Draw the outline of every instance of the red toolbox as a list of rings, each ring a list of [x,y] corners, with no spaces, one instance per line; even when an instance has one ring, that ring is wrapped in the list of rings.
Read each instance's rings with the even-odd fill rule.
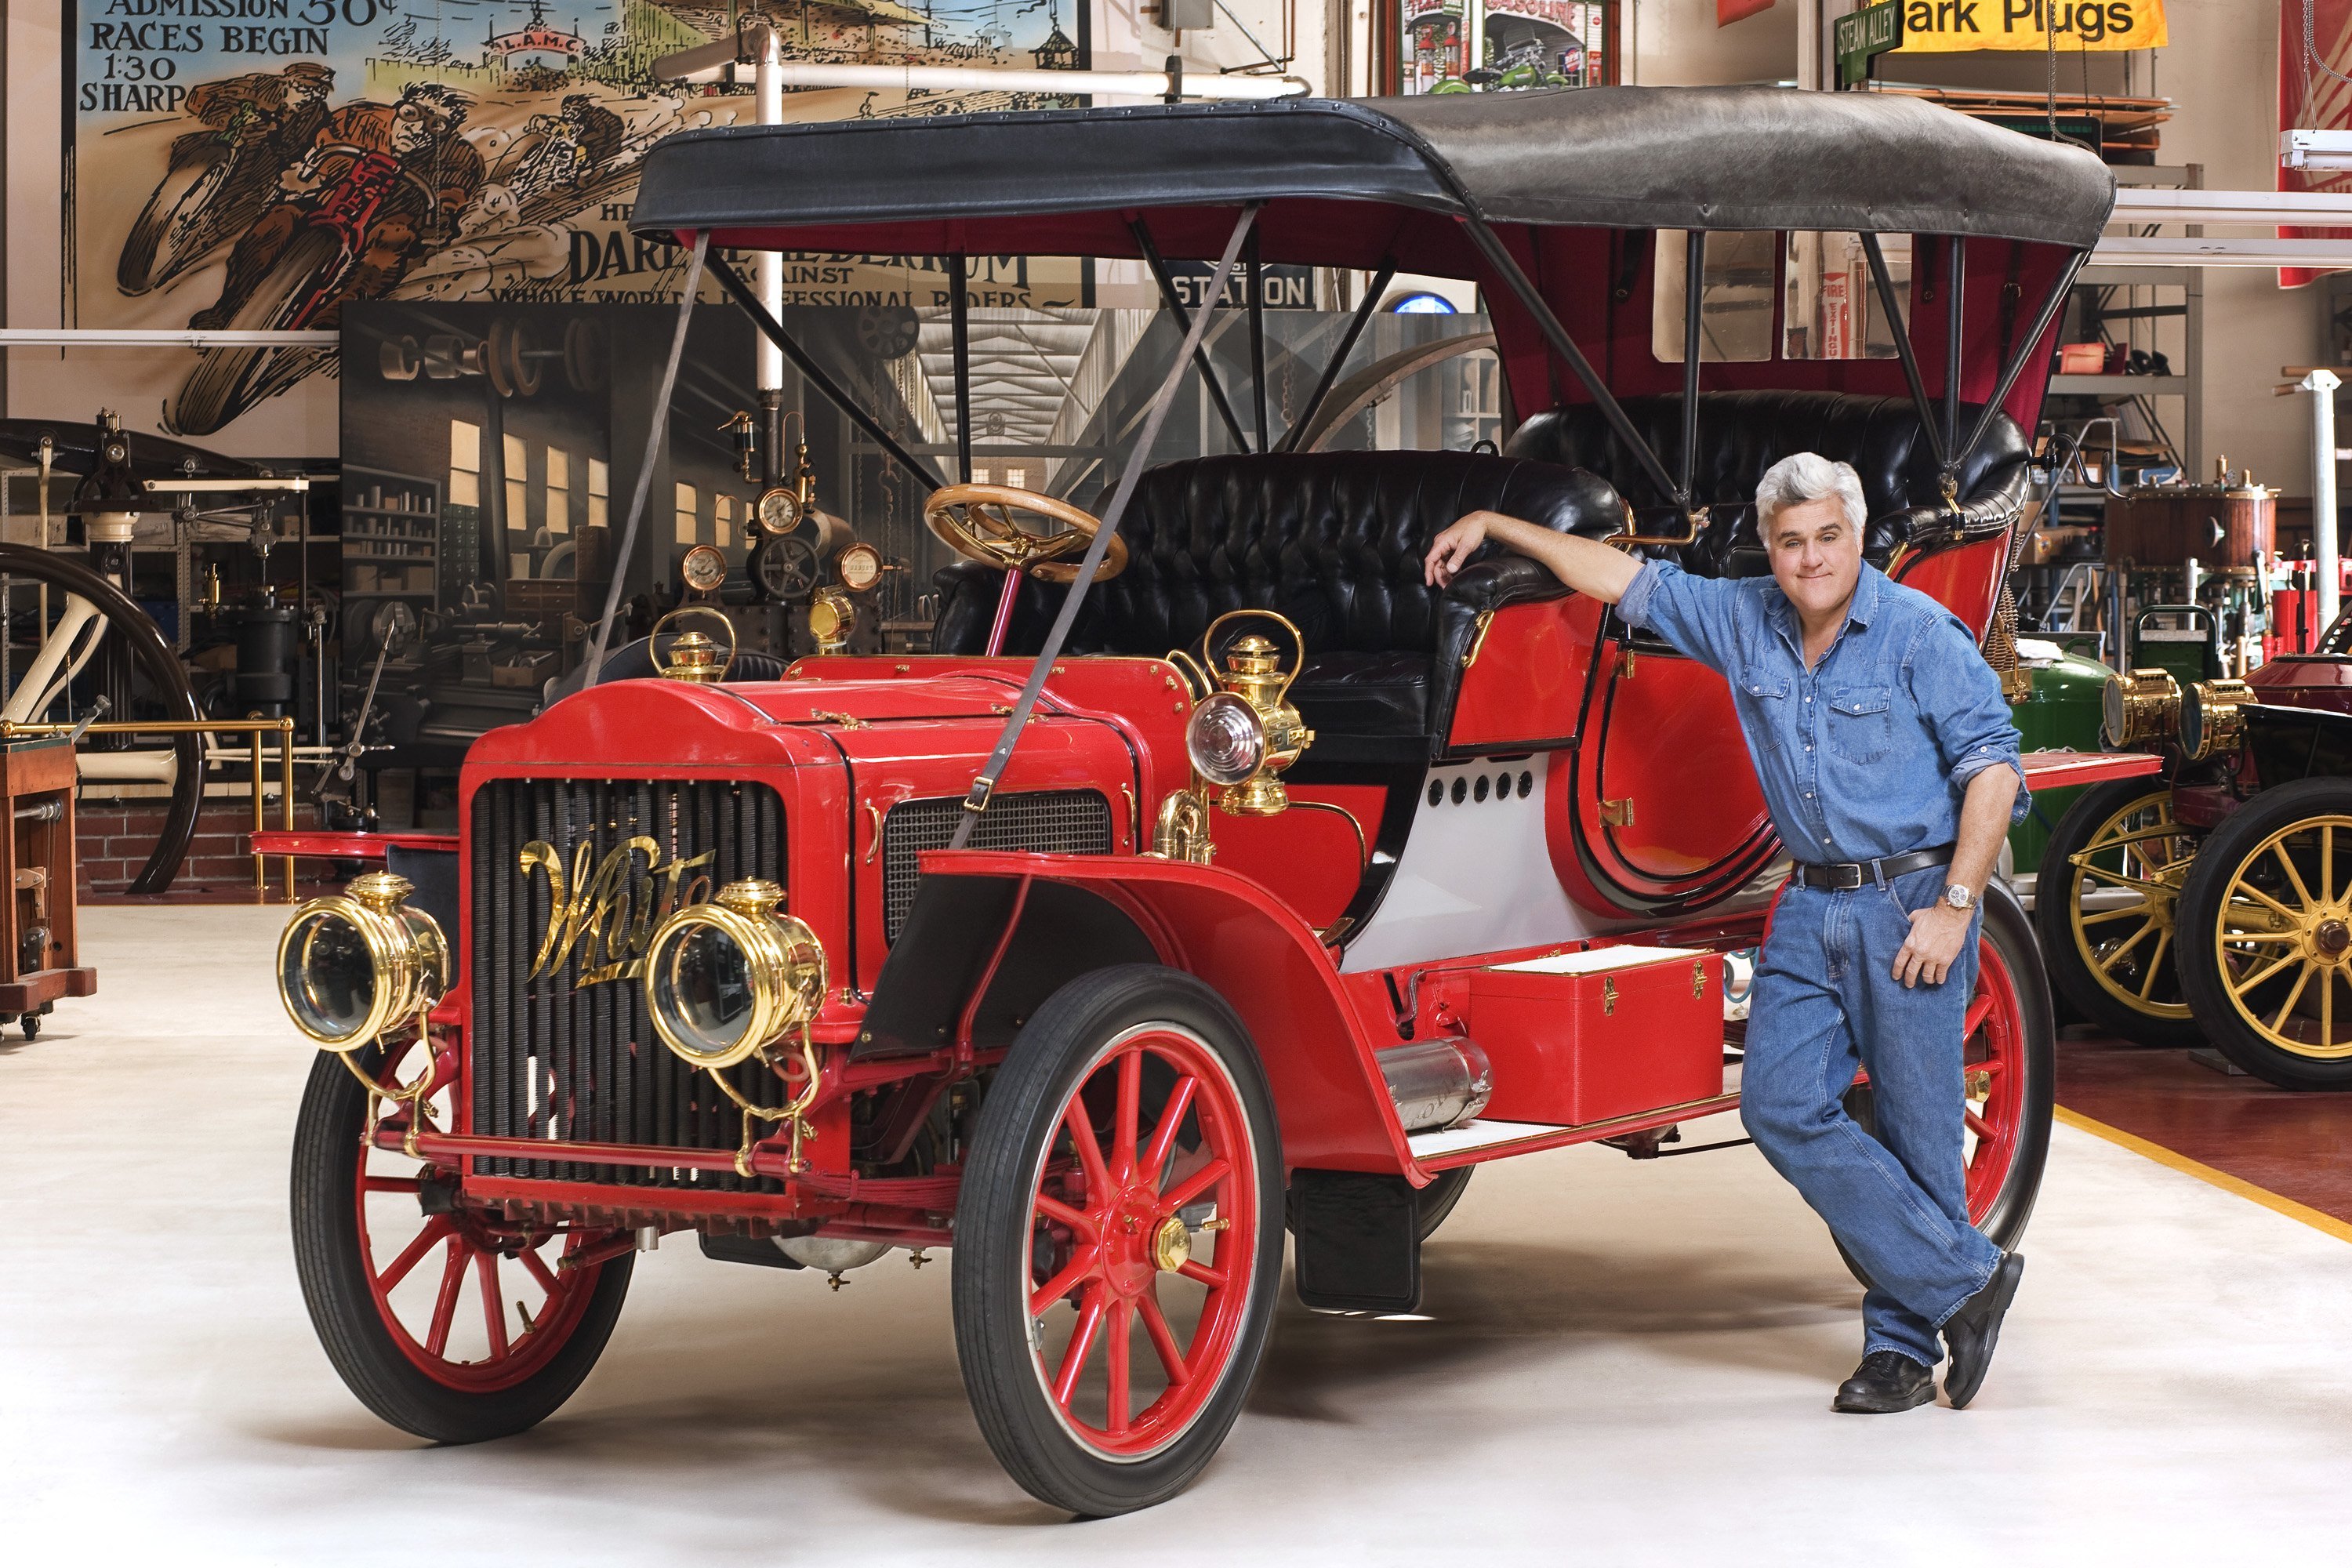
[[[1724,1088],[1722,955],[1711,951],[1625,945],[1482,968],[1469,973],[1467,1031],[1491,1060],[1495,1088],[1483,1119],[1564,1125],[1583,1125],[1719,1096]]]

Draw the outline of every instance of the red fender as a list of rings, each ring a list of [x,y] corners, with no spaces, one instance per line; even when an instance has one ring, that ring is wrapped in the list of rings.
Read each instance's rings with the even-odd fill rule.
[[[1034,878],[1080,885],[1118,903],[1155,943],[1165,961],[1213,985],[1240,1015],[1256,1044],[1276,1102],[1286,1166],[1394,1173],[1412,1168],[1400,1122],[1331,957],[1312,929],[1255,881],[1220,868],[1141,857],[1051,856],[965,850],[928,852],[919,858],[924,875]]]

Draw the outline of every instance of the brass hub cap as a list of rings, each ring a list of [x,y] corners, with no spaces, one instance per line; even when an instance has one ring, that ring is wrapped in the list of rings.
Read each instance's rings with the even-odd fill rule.
[[[1191,1236],[1181,1218],[1169,1215],[1161,1224],[1153,1238],[1152,1258],[1160,1272],[1174,1272],[1181,1268],[1191,1258]]]

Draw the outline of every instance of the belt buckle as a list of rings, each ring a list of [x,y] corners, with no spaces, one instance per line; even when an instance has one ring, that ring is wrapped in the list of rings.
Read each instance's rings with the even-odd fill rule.
[[[1857,890],[1864,885],[1864,867],[1855,863],[1840,863],[1832,867],[1832,887],[1838,890]]]

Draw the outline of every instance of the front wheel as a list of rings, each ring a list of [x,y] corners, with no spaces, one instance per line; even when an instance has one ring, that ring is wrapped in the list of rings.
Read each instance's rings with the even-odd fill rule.
[[[354,1394],[385,1422],[437,1443],[468,1443],[520,1433],[546,1418],[575,1391],[594,1363],[614,1328],[628,1285],[634,1258],[627,1250],[596,1260],[617,1245],[616,1234],[515,1222],[464,1205],[455,1173],[361,1142],[369,1096],[341,1062],[322,1052],[314,1064],[297,1123],[290,1206],[295,1258],[306,1304],[327,1356]],[[361,1053],[362,1065],[391,1079],[373,1047]]]
[[[2198,853],[2198,837],[2173,822],[2170,784],[2160,779],[2142,777],[2090,786],[2067,812],[2053,835],[2036,877],[2036,916],[2054,986],[2081,1015],[2108,1033],[2150,1047],[2184,1047],[2203,1043],[2183,990],[2177,911],[2182,889]]]
[[[2031,922],[2014,896],[1996,883],[1985,892],[1975,988],[1965,1016],[1962,1072],[1965,1191],[1969,1219],[1985,1237],[2006,1252],[2021,1240],[2037,1197],[2047,1158],[2054,1103],[2054,1027],[2052,1000]],[[1845,1096],[1848,1111],[1867,1130],[1874,1125],[1873,1091],[1866,1080],[1856,1084]],[[1864,1285],[1871,1283],[1855,1260],[1840,1247],[1849,1268]]]
[[[1160,1502],[1182,1490],[1223,1443],[1253,1384],[1277,1298],[1283,1246],[1281,1153],[1270,1094],[1245,1028],[1218,994],[1190,975],[1156,965],[1122,965],[1085,974],[1054,994],[1023,1029],[992,1083],[974,1132],[959,1207],[952,1300],[959,1359],[975,1415],[991,1448],[1017,1484],[1045,1503],[1084,1516],[1110,1516]]]
[[[2181,899],[2182,975],[2190,1003],[2215,1046],[2245,1071],[2287,1089],[2352,1090],[2352,779],[2318,776],[2263,790],[2238,808],[2210,835]]]

